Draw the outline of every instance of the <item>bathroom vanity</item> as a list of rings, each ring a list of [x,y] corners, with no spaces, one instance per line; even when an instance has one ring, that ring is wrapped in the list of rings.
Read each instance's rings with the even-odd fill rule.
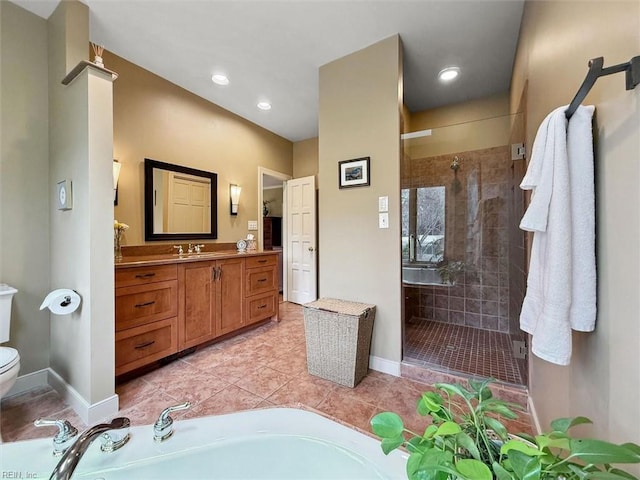
[[[194,255],[153,255],[125,258],[115,266],[115,339],[116,375],[121,375],[182,351],[243,330],[248,326],[278,316],[278,289],[277,252],[240,253],[230,252],[210,252]]]

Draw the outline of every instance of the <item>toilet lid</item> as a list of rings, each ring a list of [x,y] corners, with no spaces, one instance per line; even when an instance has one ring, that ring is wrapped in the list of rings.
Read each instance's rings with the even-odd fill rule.
[[[17,350],[9,347],[0,347],[0,374],[3,373],[11,368],[17,363],[19,362],[19,356]]]

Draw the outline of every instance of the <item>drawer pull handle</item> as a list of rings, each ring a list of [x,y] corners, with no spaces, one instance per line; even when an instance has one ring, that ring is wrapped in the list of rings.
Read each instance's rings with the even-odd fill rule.
[[[152,340],[139,345],[134,346],[135,349],[142,349],[150,346],[154,344],[156,340]]]
[[[259,309],[263,309],[267,307],[267,305],[265,304],[261,305],[257,308]]]
[[[256,262],[261,263],[265,263],[268,261],[265,259],[261,259],[263,260],[259,260]]]
[[[137,274],[136,273],[135,278],[141,278],[141,279],[154,277],[157,274],[153,273],[146,273],[144,274]]]
[[[262,282],[266,282],[268,280],[265,278],[260,278],[262,279],[258,279],[257,282],[262,283]]]
[[[136,308],[141,308],[145,307],[150,306],[156,303],[155,301],[151,301],[149,302],[148,302],[140,304],[136,304],[135,307]]]

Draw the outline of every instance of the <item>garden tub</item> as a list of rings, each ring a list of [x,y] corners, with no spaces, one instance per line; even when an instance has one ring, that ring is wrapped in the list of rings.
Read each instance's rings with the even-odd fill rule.
[[[407,455],[397,450],[385,457],[378,440],[313,412],[292,408],[273,408],[175,421],[175,433],[169,440],[159,443],[153,442],[153,425],[131,427],[131,441],[113,453],[100,452],[100,440],[94,441],[80,461],[73,475],[73,479],[137,479],[283,479],[406,479],[405,468]],[[59,460],[52,455],[51,438],[0,444],[0,478],[48,478]]]

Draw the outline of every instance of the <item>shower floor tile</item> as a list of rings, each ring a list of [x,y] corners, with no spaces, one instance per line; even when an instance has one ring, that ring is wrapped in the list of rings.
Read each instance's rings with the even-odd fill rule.
[[[519,385],[523,384],[516,361],[513,357],[510,338],[507,334],[423,319],[413,319],[405,326],[405,349],[404,354],[405,360],[411,363],[439,368],[451,372],[456,372],[495,379],[504,382]]]

